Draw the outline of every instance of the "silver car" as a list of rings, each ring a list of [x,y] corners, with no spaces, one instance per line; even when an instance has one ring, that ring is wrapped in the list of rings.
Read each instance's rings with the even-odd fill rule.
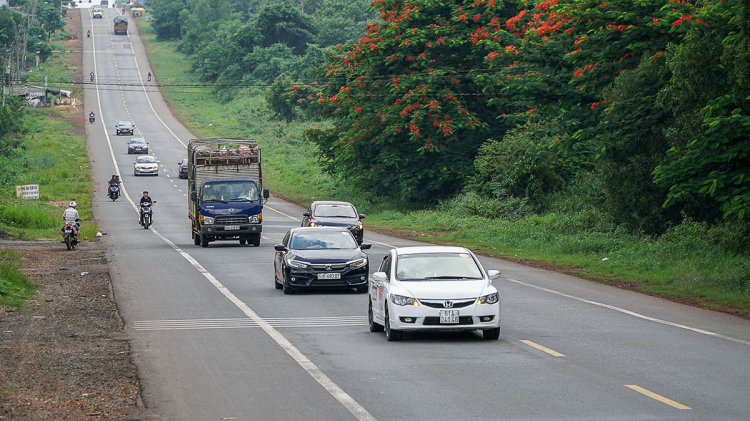
[[[136,161],[133,161],[134,167],[134,176],[145,175],[151,175],[158,176],[158,167],[159,163],[153,156],[147,155],[138,157]]]

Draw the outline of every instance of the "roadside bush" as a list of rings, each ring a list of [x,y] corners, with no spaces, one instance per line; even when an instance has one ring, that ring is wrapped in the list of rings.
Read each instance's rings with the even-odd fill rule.
[[[477,216],[490,219],[518,220],[533,212],[526,198],[520,198],[508,196],[507,195],[493,198],[484,197],[474,192],[467,192],[451,199],[440,203],[439,210],[458,216]]]
[[[20,260],[20,255],[11,250],[0,250],[0,305],[6,305],[16,307],[22,304],[25,299],[33,297],[34,284],[20,270],[21,265]]]
[[[7,224],[19,228],[40,228],[45,229],[54,228],[61,224],[61,221],[40,209],[29,207],[18,207],[14,206],[0,205],[0,223]]]

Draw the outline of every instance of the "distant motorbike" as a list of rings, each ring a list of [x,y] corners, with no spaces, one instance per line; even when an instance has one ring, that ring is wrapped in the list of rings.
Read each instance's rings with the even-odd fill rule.
[[[152,76],[150,72],[148,74],[148,81],[150,82],[152,78]]]
[[[94,80],[94,72],[91,72],[90,75],[90,81],[93,82]]]
[[[70,223],[66,223],[63,229],[64,235],[64,241],[68,250],[72,250],[76,248],[78,241],[77,226]],[[80,221],[78,218],[76,222]]]
[[[152,214],[153,210],[151,208],[152,205],[148,203],[142,203],[141,206],[141,224],[143,225],[144,229],[148,229],[152,222]],[[154,204],[157,202],[155,201],[152,203]]]
[[[116,184],[110,184],[108,190],[108,196],[112,201],[116,201],[118,199],[120,194],[119,190],[119,186]]]
[[[87,38],[90,38],[91,34],[90,30],[88,30],[87,33]]]
[[[95,116],[93,112],[89,114],[89,120],[91,124],[93,124],[95,120]]]

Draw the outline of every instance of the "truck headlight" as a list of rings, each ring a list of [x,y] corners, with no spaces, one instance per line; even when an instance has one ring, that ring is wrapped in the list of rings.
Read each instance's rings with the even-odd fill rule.
[[[415,298],[404,296],[393,294],[391,294],[391,301],[395,304],[401,306],[411,305],[415,306],[419,306],[418,302]]]
[[[201,223],[205,225],[210,225],[214,224],[214,218],[212,217],[204,217],[202,214],[201,217]]]
[[[499,294],[496,292],[494,293],[482,296],[477,300],[477,304],[494,304],[498,302],[499,300]]]
[[[261,222],[260,221],[259,215],[253,215],[249,217],[249,223],[253,223],[253,224]]]
[[[308,267],[309,266],[305,263],[299,261],[288,259],[287,262],[287,264],[291,267],[303,269]]]
[[[363,258],[359,259],[348,262],[351,268],[360,268],[365,266],[368,262],[367,258]]]

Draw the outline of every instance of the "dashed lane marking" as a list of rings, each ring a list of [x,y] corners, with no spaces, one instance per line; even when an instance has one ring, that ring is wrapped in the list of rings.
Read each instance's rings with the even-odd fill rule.
[[[692,409],[687,406],[672,400],[663,396],[650,391],[637,385],[624,385],[624,386],[633,390],[646,396],[673,407],[677,409]]]
[[[544,352],[555,357],[565,357],[565,355],[546,347],[536,343],[529,340],[520,340],[520,342],[532,347],[536,349]]]
[[[175,330],[227,329],[248,328],[256,328],[261,326],[260,321],[246,318],[232,318],[230,319],[195,319],[135,321],[133,325],[134,330],[154,331]],[[332,316],[328,317],[315,317],[275,318],[263,318],[262,320],[275,328],[319,328],[364,326],[368,324],[367,316]]]

